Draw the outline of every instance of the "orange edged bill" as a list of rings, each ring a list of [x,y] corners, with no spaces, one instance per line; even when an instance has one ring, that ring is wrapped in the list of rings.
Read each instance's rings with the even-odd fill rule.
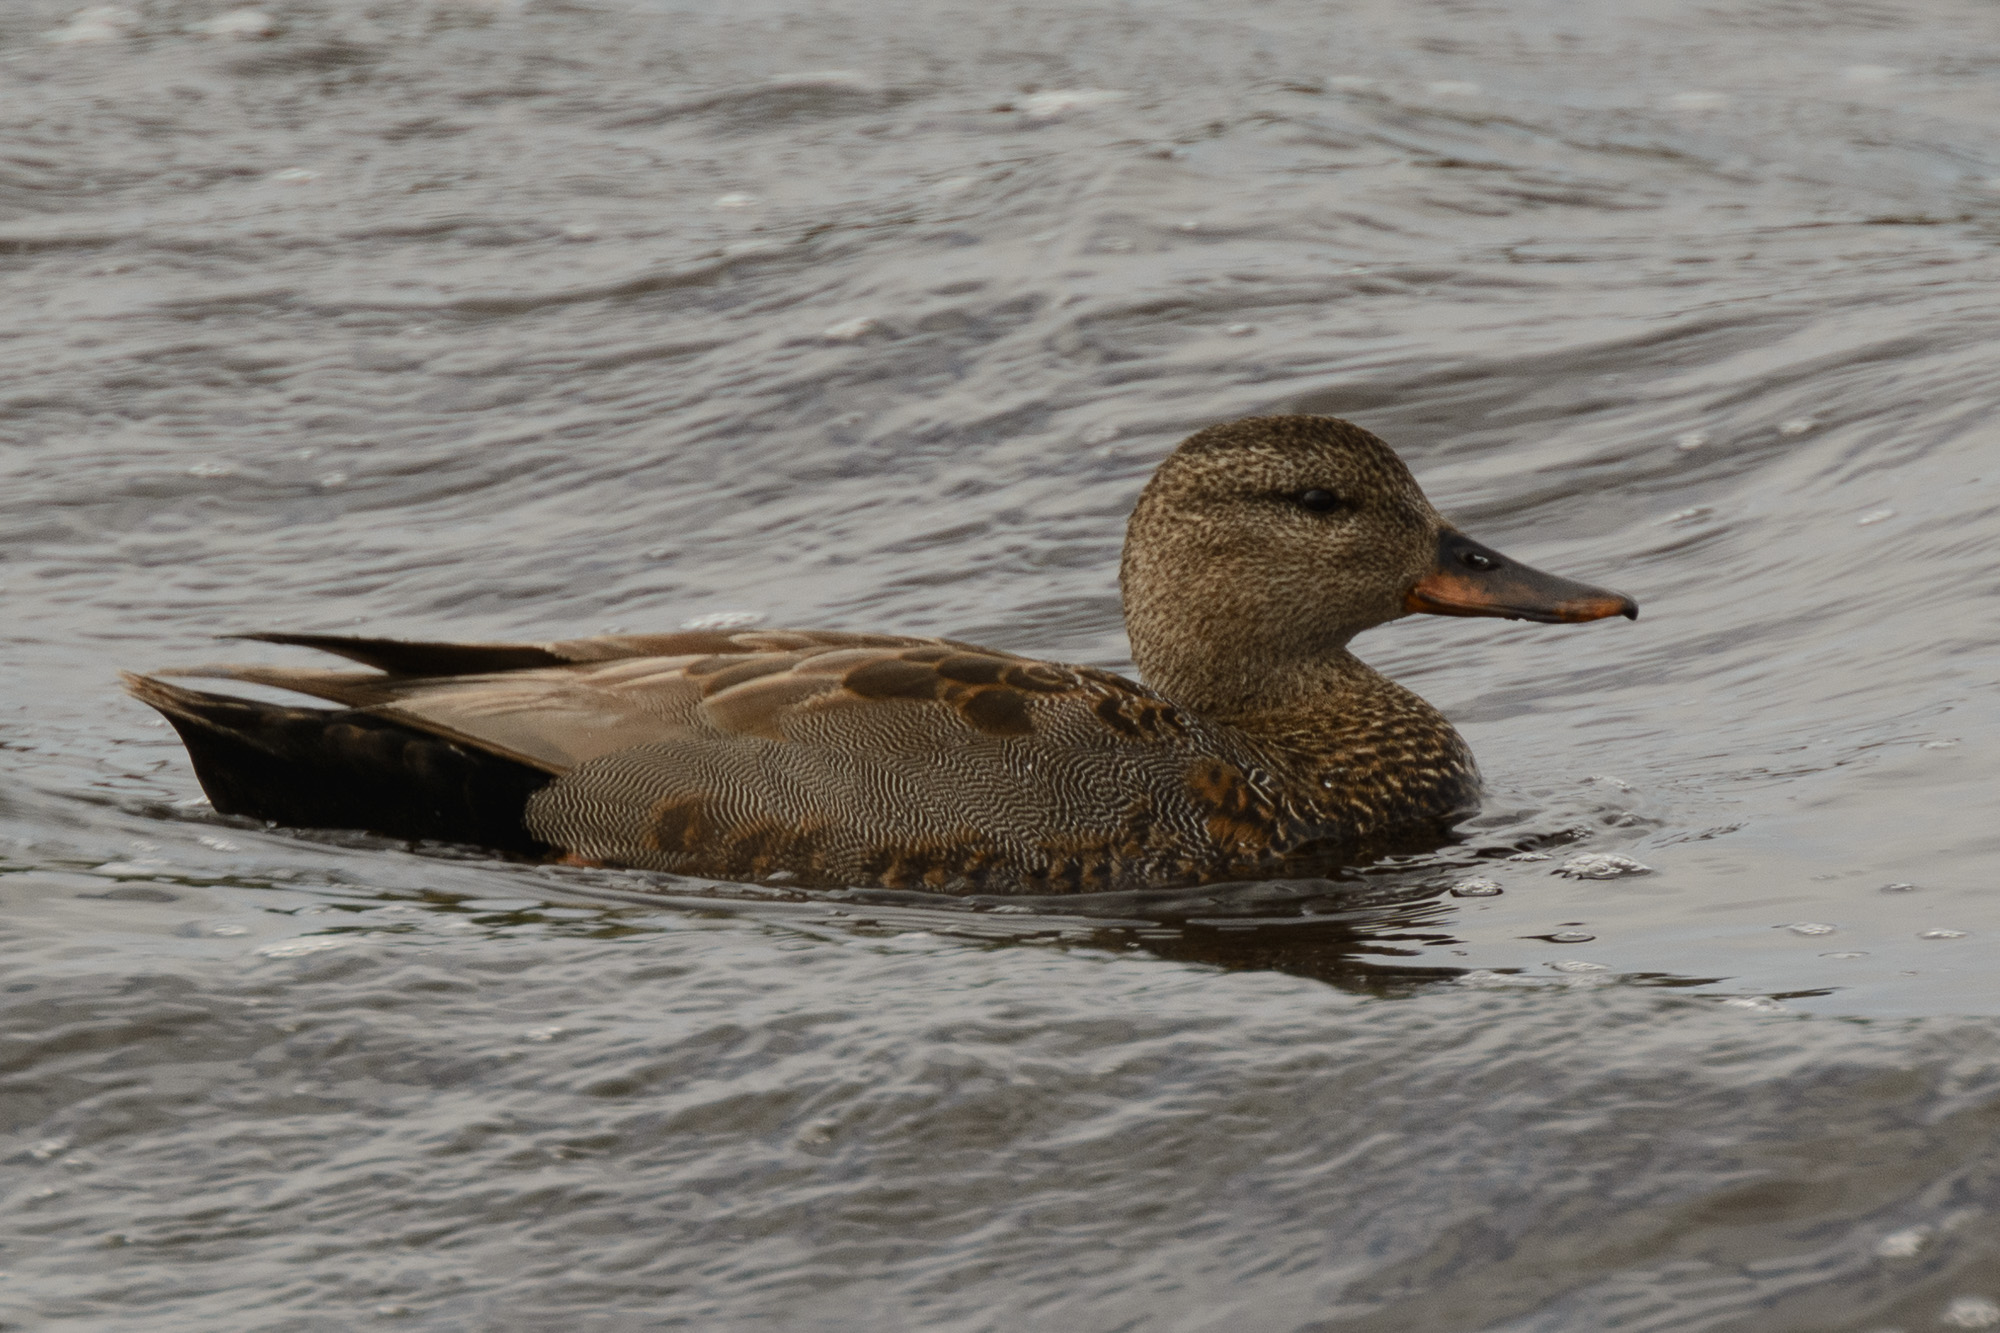
[[[1405,597],[1408,612],[1463,616],[1488,616],[1552,623],[1578,623],[1619,615],[1636,620],[1639,611],[1635,600],[1622,594],[1545,573],[1512,560],[1448,527],[1441,532],[1432,566]]]

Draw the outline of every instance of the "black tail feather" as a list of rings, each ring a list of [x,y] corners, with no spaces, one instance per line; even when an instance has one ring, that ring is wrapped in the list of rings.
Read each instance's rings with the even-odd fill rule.
[[[180,734],[205,792],[219,812],[263,819],[294,827],[357,828],[392,836],[469,843],[533,856],[554,850],[528,833],[522,818],[528,798],[552,779],[549,773],[403,726],[365,711],[294,707],[191,690],[148,677],[127,675],[129,692],[161,712]]]
[[[352,660],[396,675],[441,676],[484,673],[561,665],[571,660],[534,645],[430,642],[304,633],[259,632],[225,636],[230,638],[312,648]]]

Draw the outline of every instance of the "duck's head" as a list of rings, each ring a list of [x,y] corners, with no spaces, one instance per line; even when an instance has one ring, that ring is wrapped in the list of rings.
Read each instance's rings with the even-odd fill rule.
[[[1226,713],[1276,700],[1290,681],[1304,685],[1360,631],[1414,612],[1568,622],[1637,615],[1636,603],[1621,594],[1543,573],[1501,555],[1461,534],[1432,507],[1397,454],[1369,432],[1330,416],[1249,417],[1190,436],[1167,458],[1144,489],[1129,523],[1120,573],[1127,623],[1137,665],[1154,687],[1200,711]]]

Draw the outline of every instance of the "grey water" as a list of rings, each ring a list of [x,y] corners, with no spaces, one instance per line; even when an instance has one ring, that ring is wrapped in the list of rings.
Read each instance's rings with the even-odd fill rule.
[[[2000,10],[1971,0],[1331,3],[539,0],[131,0],[113,7],[12,0],[0,13],[0,1325],[22,1329],[1601,1330],[1869,1333],[2000,1326],[2000,314]],[[115,670],[285,653],[213,639],[257,628],[528,641],[712,620],[929,633],[1125,669],[1114,574],[1124,515],[1155,462],[1200,425],[1269,410],[1345,415],[1395,443],[1441,508],[1504,552],[1638,597],[1636,625],[1400,621],[1356,646],[1459,722],[1490,784],[1461,842],[1332,880],[1029,904],[764,890],[253,826],[210,812],[170,731],[117,691]]]

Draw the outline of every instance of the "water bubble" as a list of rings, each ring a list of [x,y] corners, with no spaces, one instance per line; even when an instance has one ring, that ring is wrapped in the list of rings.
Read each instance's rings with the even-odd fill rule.
[[[190,465],[187,469],[187,474],[196,478],[211,479],[235,475],[238,469],[230,462],[214,460],[205,460]]]
[[[1912,883],[1904,882],[1892,882],[1882,886],[1879,891],[1883,893],[1898,894],[1918,891],[1918,886]]]
[[[738,210],[751,208],[756,206],[761,202],[757,195],[743,192],[732,192],[716,197],[712,206],[717,209],[728,210]]]
[[[1087,110],[1121,101],[1129,95],[1124,91],[1086,88],[1047,90],[1026,95],[1013,101],[1012,108],[1030,119],[1041,120],[1054,119],[1076,111]]]
[[[565,240],[575,242],[587,242],[596,240],[600,234],[597,228],[586,224],[568,224],[560,228],[560,235]]]
[[[1860,950],[1851,950],[1823,953],[1819,956],[1823,958],[1842,960],[1852,960],[1867,957],[1869,952]]]
[[[1593,934],[1575,931],[1557,931],[1545,937],[1551,942],[1570,943],[1591,942],[1596,938]]]
[[[1964,1328],[1988,1328],[2000,1323],[2000,1305],[1987,1297],[1974,1295],[1955,1297],[1938,1322],[1948,1326]]]
[[[1815,419],[1808,417],[1800,417],[1786,420],[1777,426],[1777,431],[1781,436],[1792,437],[1800,436],[1811,431],[1818,424]]]
[[[828,341],[855,341],[878,329],[880,325],[875,319],[867,317],[856,317],[832,325],[823,330],[821,336]]]
[[[1788,1013],[1786,1007],[1775,1000],[1765,996],[1735,996],[1723,998],[1720,1002],[1723,1006],[1767,1013]]]
[[[308,169],[293,167],[273,172],[270,179],[280,183],[297,185],[309,183],[318,179],[318,173]]]
[[[349,478],[347,473],[340,471],[335,471],[324,474],[316,479],[315,485],[320,489],[325,490],[337,489],[346,484]]]
[[[210,927],[207,932],[211,937],[240,937],[250,933],[249,927],[240,924],[230,923],[224,923]]]
[[[1835,933],[1837,928],[1831,924],[1816,922],[1798,922],[1782,927],[1794,934],[1810,937],[1821,936]]]
[[[1565,960],[1552,963],[1548,966],[1557,971],[1576,974],[1604,972],[1609,970],[1608,965],[1578,960]]]
[[[1453,896],[1470,898],[1500,896],[1503,892],[1502,886],[1491,879],[1474,877],[1466,879],[1453,884],[1449,891]]]
[[[228,11],[208,20],[191,24],[188,31],[214,36],[247,39],[266,38],[276,33],[277,23],[267,14],[252,7]]]
[[[1710,506],[1694,506],[1677,511],[1669,516],[1665,521],[1669,523],[1682,523],[1694,521],[1711,515],[1714,511]]]
[[[558,1025],[531,1029],[522,1034],[525,1040],[533,1042],[550,1042],[566,1030]]]
[[[1879,1240],[1874,1251],[1877,1256],[1885,1258],[1906,1258],[1915,1256],[1930,1237],[1931,1229],[1926,1226],[1916,1226],[1888,1234]]]
[[[1592,775],[1586,780],[1592,783],[1609,787],[1622,791],[1629,791],[1633,789],[1633,785],[1625,780],[1609,775]]]
[[[1683,433],[1675,438],[1674,444],[1676,448],[1685,451],[1692,451],[1701,448],[1710,442],[1710,437],[1707,432],[1697,430]]]
[[[1650,873],[1652,868],[1626,856],[1610,853],[1584,853],[1570,858],[1561,865],[1555,873],[1575,879],[1609,879]]]
[[[1253,335],[1257,332],[1257,326],[1246,323],[1232,323],[1225,326],[1222,331],[1226,336],[1235,337],[1245,337]]]
[[[1927,940],[1953,940],[1967,938],[1968,932],[1949,929],[1933,929],[1919,932],[1917,938]]]
[[[1712,111],[1727,107],[1732,99],[1725,93],[1709,90],[1692,90],[1672,95],[1668,100],[1670,106],[1677,110],[1690,111]]]
[[[1101,423],[1086,430],[1081,437],[1083,443],[1090,445],[1101,445],[1117,437],[1121,432],[1121,427],[1108,423]]]
[[[1942,750],[1956,747],[1960,742],[1954,738],[1946,740],[1936,740],[1922,743],[1921,748],[1932,750]]]
[[[324,936],[292,939],[264,946],[254,951],[261,956],[272,958],[282,958],[299,957],[344,947],[348,943],[346,939],[323,937]]]
[[[937,181],[931,188],[933,193],[945,196],[961,193],[978,184],[978,178],[973,176],[956,176]]]
[[[29,1148],[30,1154],[38,1160],[46,1161],[56,1158],[68,1149],[70,1145],[67,1139],[52,1138],[37,1142]]]
[[[1549,854],[1535,851],[1522,851],[1510,855],[1506,859],[1512,862],[1540,862],[1552,859]]]
[[[51,31],[45,35],[45,40],[57,43],[75,43],[111,40],[122,36],[138,25],[138,16],[133,11],[115,6],[96,6],[77,12],[65,26]]]
[[[200,844],[214,850],[222,852],[235,852],[241,850],[241,846],[225,838],[209,835],[203,835],[197,839]]]
[[[1857,526],[1870,526],[1887,520],[1895,516],[1897,511],[1892,508],[1885,507],[1861,515],[1857,520]]]
[[[765,614],[757,611],[735,610],[706,613],[680,621],[680,628],[694,630],[737,629],[757,624],[765,619]]]

